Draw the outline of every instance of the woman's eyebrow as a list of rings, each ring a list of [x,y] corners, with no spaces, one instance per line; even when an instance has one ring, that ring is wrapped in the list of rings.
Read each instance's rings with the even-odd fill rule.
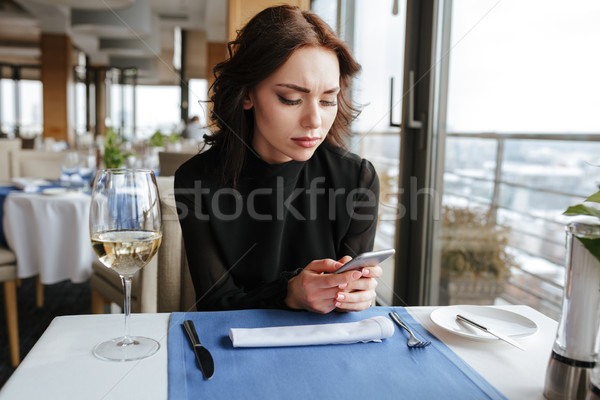
[[[310,93],[310,90],[306,88],[293,84],[285,84],[281,83],[283,84],[277,84],[276,86],[286,87],[300,92],[306,93]],[[341,89],[338,87],[334,87],[334,88],[324,91],[325,94],[336,93]]]

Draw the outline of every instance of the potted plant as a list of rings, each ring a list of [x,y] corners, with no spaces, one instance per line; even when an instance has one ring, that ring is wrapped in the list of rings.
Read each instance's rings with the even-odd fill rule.
[[[512,267],[517,266],[514,257],[507,252],[507,248],[510,232],[510,228],[496,224],[489,218],[489,214],[480,208],[463,208],[444,206],[442,226],[441,272],[440,287],[440,304],[493,304],[495,299],[503,293],[505,284],[510,276]]]
[[[102,158],[105,168],[117,168],[121,167],[128,156],[133,155],[129,153],[124,154],[121,149],[121,146],[124,142],[116,133],[111,127],[106,128],[106,133],[104,143],[104,152]]]
[[[161,130],[157,130],[149,139],[149,145],[155,149],[154,152],[157,153],[165,149],[168,151],[181,151],[181,144],[180,142],[181,136],[174,132],[169,135],[162,134]]]
[[[164,142],[165,137],[160,130],[156,130],[154,134],[150,137],[149,141],[149,145],[155,148],[164,148],[165,142],[165,140]]]
[[[167,146],[167,150],[170,151],[181,151],[182,147],[181,142],[181,135],[177,134],[174,130],[166,139],[168,140]]]
[[[567,216],[591,216],[600,219],[600,191],[597,192],[586,199],[585,198],[584,203],[569,207],[563,214]],[[600,262],[600,238],[593,238],[577,237],[580,243]]]

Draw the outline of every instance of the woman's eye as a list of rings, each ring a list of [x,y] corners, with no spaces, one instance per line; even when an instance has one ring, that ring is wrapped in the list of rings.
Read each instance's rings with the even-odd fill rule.
[[[295,100],[291,100],[286,98],[282,96],[278,96],[279,100],[284,104],[289,105],[296,105],[300,104],[301,100],[299,99]]]
[[[327,106],[337,106],[337,102],[336,101],[332,101],[322,100],[321,103],[322,105]]]

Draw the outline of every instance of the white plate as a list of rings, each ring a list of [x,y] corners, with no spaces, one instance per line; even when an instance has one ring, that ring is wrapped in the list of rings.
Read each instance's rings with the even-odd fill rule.
[[[460,314],[490,329],[502,334],[515,338],[533,335],[538,329],[536,323],[530,319],[519,314],[503,309],[486,306],[458,305],[439,308],[433,311],[430,315],[431,320],[437,325],[446,330],[461,336],[474,340],[486,341],[499,340],[490,334],[489,334],[467,324],[456,320],[456,315]]]
[[[56,188],[47,188],[42,190],[41,193],[45,195],[52,196],[57,196],[74,195],[78,193],[78,192],[65,188],[61,188],[60,187]]]

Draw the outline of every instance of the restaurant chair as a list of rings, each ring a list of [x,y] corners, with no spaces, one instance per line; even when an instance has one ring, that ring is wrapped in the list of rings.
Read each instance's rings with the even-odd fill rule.
[[[160,176],[173,176],[178,168],[185,162],[198,153],[171,152],[158,152],[159,160]]]
[[[146,313],[188,311],[195,310],[195,294],[187,264],[182,235],[176,208],[173,188],[174,178],[161,176],[157,179],[163,219],[163,234],[161,246],[154,258],[133,277],[131,303],[131,311],[135,313],[141,312]],[[90,282],[92,293],[92,313],[104,313],[104,304],[115,303],[122,306],[124,294],[121,280],[117,273],[103,266],[99,261],[95,261],[92,266],[93,271]]]
[[[13,252],[6,247],[0,246],[0,282],[4,282],[4,290],[6,317],[10,352],[11,358],[11,363],[13,367],[18,366],[20,359],[18,322],[17,302],[16,287],[17,276],[16,269],[16,258]]]
[[[8,182],[12,177],[11,168],[12,170],[9,154],[13,151],[17,151],[21,149],[22,143],[21,138],[15,139],[0,139],[0,182]]]
[[[11,165],[11,170],[12,178],[17,177],[22,177],[46,179],[59,179],[61,176],[61,167],[64,161],[65,153],[61,152],[29,150],[10,151]]]
[[[34,137],[30,138],[22,138],[22,144],[21,149],[35,149],[36,147],[36,138]]]
[[[181,139],[181,152],[186,153],[192,153],[197,154],[202,152],[208,149],[209,147],[204,141],[200,141],[193,139]]]

